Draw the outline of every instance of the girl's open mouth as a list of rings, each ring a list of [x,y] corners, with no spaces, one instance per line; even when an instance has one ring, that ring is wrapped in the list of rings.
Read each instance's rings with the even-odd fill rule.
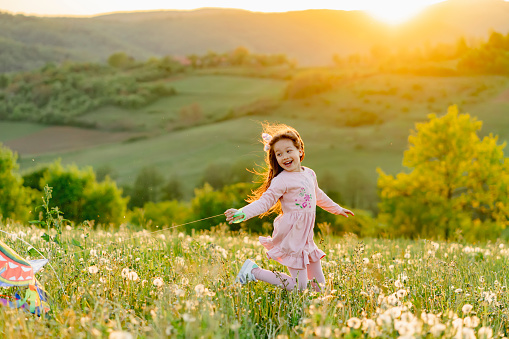
[[[289,161],[282,163],[286,166],[290,166],[292,164],[293,160]]]

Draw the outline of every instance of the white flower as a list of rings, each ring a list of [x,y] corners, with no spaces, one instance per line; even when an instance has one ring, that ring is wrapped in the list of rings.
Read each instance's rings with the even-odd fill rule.
[[[130,271],[128,274],[128,279],[132,281],[137,281],[139,279],[138,274],[134,271]]]
[[[108,338],[111,339],[132,339],[133,337],[129,332],[119,331],[114,331],[110,333]]]
[[[394,284],[396,286],[394,287],[401,288],[403,287],[403,285],[399,279],[397,280],[396,280]]]
[[[404,256],[404,258],[409,259],[411,256],[410,252],[406,252]]]
[[[332,333],[331,328],[328,326],[317,326],[319,327],[315,328],[315,335],[319,337],[326,338],[330,337]]]
[[[184,313],[182,317],[185,322],[192,322],[196,321],[196,318],[191,315],[187,313]]]
[[[402,298],[406,296],[407,295],[407,291],[405,289],[401,289],[397,291],[396,294],[398,298]]]
[[[467,314],[471,312],[473,308],[474,307],[470,304],[465,304],[462,308],[462,312],[465,314]]]
[[[205,288],[203,284],[200,284],[196,285],[194,289],[197,294],[200,295],[205,291]]]
[[[122,278],[125,278],[123,279],[127,278],[128,275],[130,271],[128,268],[124,268],[121,273]]]
[[[489,327],[481,327],[478,332],[478,334],[479,338],[484,339],[491,339],[493,336],[493,330]]]
[[[367,258],[363,258],[363,260],[362,260],[364,264],[368,264],[369,263],[369,259]]]
[[[402,274],[399,274],[398,279],[402,281],[404,283],[408,280],[408,276],[404,273],[400,273]]]
[[[360,328],[361,324],[361,320],[360,319],[356,317],[351,317],[347,322],[347,326],[352,328],[356,329]]]
[[[90,251],[90,255],[93,256],[97,256],[97,251],[95,249],[91,249]]]
[[[163,279],[159,278],[155,278],[153,281],[153,285],[157,287],[160,287],[164,285],[164,283]]]
[[[387,314],[384,313],[379,316],[378,317],[376,321],[379,326],[388,326],[390,325],[392,321],[391,317]]]
[[[95,266],[90,266],[88,269],[89,273],[94,274],[98,273],[99,269],[98,270],[97,266],[93,265]]]
[[[464,291],[460,288],[459,288],[455,290],[455,293],[459,293],[458,294]]]
[[[472,328],[464,327],[461,332],[462,334],[461,338],[466,339],[476,339],[475,333],[473,329]]]
[[[438,323],[434,325],[430,328],[430,330],[431,334],[435,337],[440,337],[443,331],[445,331],[446,327],[444,324]]]

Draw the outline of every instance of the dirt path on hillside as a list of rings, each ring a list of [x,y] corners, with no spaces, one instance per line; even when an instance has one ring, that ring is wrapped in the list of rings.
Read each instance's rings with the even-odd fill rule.
[[[137,133],[127,132],[110,132],[64,126],[53,126],[39,131],[27,136],[7,141],[3,144],[21,155],[28,154],[38,154],[76,150],[104,144],[124,141],[138,134]]]

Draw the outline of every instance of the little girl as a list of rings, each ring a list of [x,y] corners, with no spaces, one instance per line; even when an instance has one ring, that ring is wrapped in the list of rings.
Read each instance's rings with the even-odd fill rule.
[[[313,232],[317,205],[331,213],[338,214],[348,217],[348,214],[354,215],[351,211],[341,207],[330,199],[318,186],[315,173],[309,168],[301,166],[301,162],[304,158],[304,144],[298,132],[291,127],[284,125],[266,125],[262,136],[265,147],[267,170],[263,175],[264,179],[263,184],[246,200],[251,203],[240,210],[232,209],[225,211],[226,220],[231,223],[246,220],[258,215],[266,215],[273,211],[282,212],[274,221],[274,229],[272,237],[259,237],[259,241],[267,250],[267,256],[271,259],[275,260],[287,267],[291,276],[262,269],[249,259],[245,261],[238,275],[236,280],[242,284],[259,280],[291,290],[297,285],[299,290],[307,289],[308,279],[315,279],[318,284],[325,284],[325,280],[320,261],[326,254],[315,245],[313,238]],[[313,282],[314,289],[320,292],[320,286]]]

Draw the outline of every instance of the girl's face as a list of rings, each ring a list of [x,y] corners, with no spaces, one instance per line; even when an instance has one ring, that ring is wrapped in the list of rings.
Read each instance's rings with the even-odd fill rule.
[[[278,164],[285,170],[291,172],[298,172],[302,171],[300,158],[303,152],[300,149],[296,148],[292,140],[284,138],[277,141],[273,146],[274,156],[275,154]]]

